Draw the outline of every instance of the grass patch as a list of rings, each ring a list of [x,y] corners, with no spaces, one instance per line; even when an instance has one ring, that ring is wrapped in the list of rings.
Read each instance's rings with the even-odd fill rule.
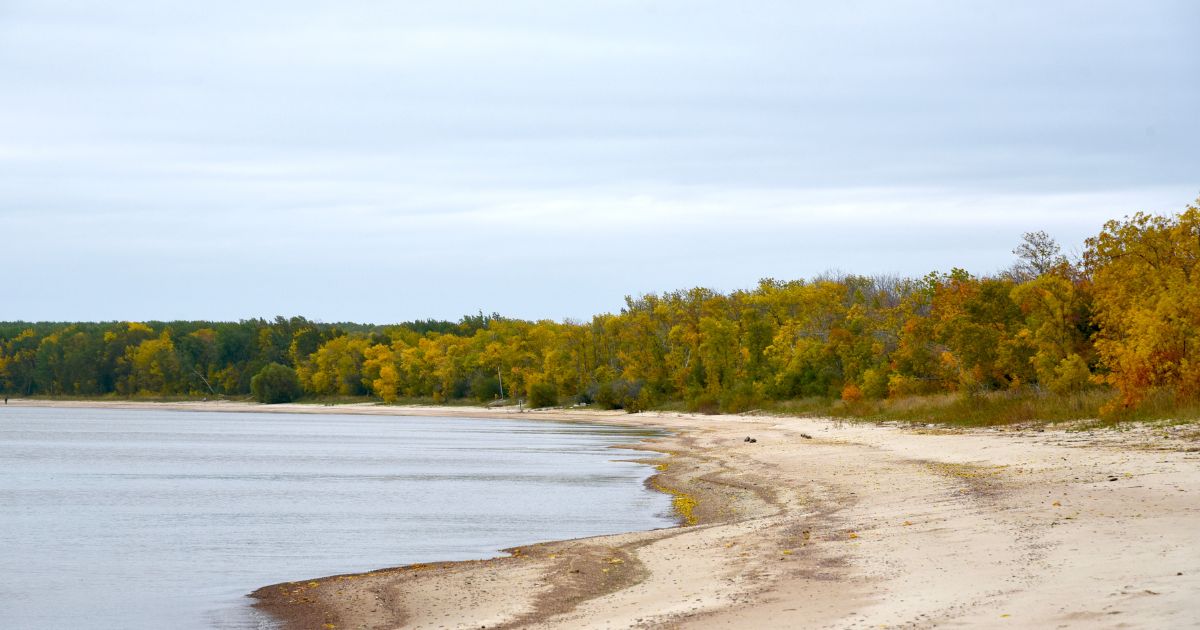
[[[1108,388],[1093,388],[1066,395],[1059,395],[1043,390],[1025,388],[1016,390],[926,395],[880,400],[862,400],[850,403],[835,399],[817,397],[765,402],[761,410],[765,413],[806,417],[831,417],[849,420],[914,422],[967,427],[994,426],[1022,423],[1052,423],[1090,420],[1089,426],[1114,426],[1122,422],[1163,421],[1179,423],[1194,423],[1200,420],[1200,400],[1179,400],[1167,393],[1151,395],[1137,408],[1101,414],[1101,410],[1116,394]],[[683,403],[660,405],[659,410],[678,411]]]
[[[1065,395],[1059,395],[1035,389],[906,397],[892,400],[864,401],[848,404],[838,401],[828,402],[827,415],[850,419],[919,422],[968,427],[989,426],[1035,422],[1049,423],[1090,420],[1101,426],[1113,426],[1122,422],[1165,420],[1195,422],[1200,419],[1200,405],[1195,401],[1180,401],[1166,395],[1150,397],[1138,408],[1106,413],[1100,411],[1115,396],[1111,390],[1097,388]]]
[[[851,404],[831,404],[830,415],[837,417],[932,423],[956,426],[990,426],[1030,422],[1060,422],[1100,417],[1100,408],[1112,398],[1112,393],[1102,390],[1089,390],[1067,395],[1058,395],[1030,389],[1024,390],[917,396],[881,401],[861,401]]]

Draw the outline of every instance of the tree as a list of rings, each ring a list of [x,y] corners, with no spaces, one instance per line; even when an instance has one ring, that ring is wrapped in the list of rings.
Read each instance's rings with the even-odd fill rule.
[[[1193,204],[1177,216],[1167,217],[1138,213],[1124,220],[1107,222],[1100,234],[1088,240],[1085,262],[1092,274],[1097,332],[1094,346],[1108,374],[1103,379],[1120,391],[1119,406],[1135,407],[1153,390],[1164,390],[1178,397],[1193,398],[1200,396],[1200,208]]]
[[[31,329],[26,329],[5,344],[0,353],[0,375],[3,379],[4,391],[28,396],[34,392],[36,370],[37,366],[36,361],[37,349],[40,344],[37,334]]]
[[[290,402],[299,398],[302,393],[300,383],[293,369],[278,363],[269,363],[258,372],[251,380],[251,390],[256,400],[266,404],[274,404]]]
[[[307,390],[320,395],[335,395],[352,396],[365,394],[368,390],[362,376],[364,352],[371,344],[365,337],[340,336],[326,341],[311,357],[310,364],[301,366],[299,375]]]
[[[129,369],[129,374],[125,382],[125,392],[130,395],[138,393],[167,394],[176,391],[181,384],[181,371],[174,344],[168,331],[164,330],[157,338],[147,339],[135,346],[128,346],[123,360]]]
[[[383,344],[377,344],[364,349],[363,354],[362,379],[372,393],[380,398],[386,403],[392,403],[396,401],[402,384],[402,374],[398,366],[398,359],[405,347],[403,343],[398,341],[391,346]]]
[[[500,397],[500,382],[497,377],[485,372],[479,372],[472,378],[470,387],[472,395],[480,402],[490,402]]]
[[[1066,258],[1061,255],[1061,248],[1055,240],[1043,231],[1023,233],[1021,243],[1011,252],[1018,256],[1019,260],[1012,268],[1013,274],[1017,280],[1022,281],[1039,277],[1048,274],[1057,269],[1064,268],[1067,264]]]
[[[1011,293],[1012,300],[1018,304],[1024,317],[1024,325],[1008,348],[1013,349],[1008,356],[1023,359],[1033,370],[1038,382],[1046,386],[1061,380],[1061,368],[1065,369],[1063,362],[1070,359],[1069,373],[1079,375],[1079,363],[1087,364],[1081,355],[1089,354],[1088,331],[1086,324],[1089,318],[1090,294],[1081,287],[1062,277],[1047,274],[1014,287]],[[1023,366],[1013,365],[1009,369],[1028,382],[1028,376],[1020,374]],[[1023,346],[1024,352],[1014,350],[1017,345]]]
[[[177,352],[184,378],[189,381],[190,389],[212,395],[217,394],[212,382],[211,375],[217,362],[216,332],[210,328],[202,328],[181,337],[176,345]]]

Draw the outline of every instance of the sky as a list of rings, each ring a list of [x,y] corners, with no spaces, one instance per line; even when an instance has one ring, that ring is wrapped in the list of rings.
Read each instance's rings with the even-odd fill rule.
[[[219,320],[300,315],[316,320],[385,323],[487,312],[531,319],[581,319],[621,309],[624,296],[702,286],[725,290],[753,287],[760,278],[797,279],[829,272],[912,275],[960,267],[982,275],[1007,267],[1022,233],[1044,229],[1072,252],[1107,221],[1137,212],[1177,213],[1200,196],[1200,3],[1192,1],[749,2],[577,0],[569,2],[119,1],[0,0],[0,320]]]

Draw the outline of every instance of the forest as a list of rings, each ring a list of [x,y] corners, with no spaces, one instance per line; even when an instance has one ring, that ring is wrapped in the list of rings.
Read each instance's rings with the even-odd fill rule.
[[[254,397],[263,402],[369,397],[386,403],[522,401],[531,408],[572,403],[629,410],[680,409],[710,413],[767,409],[836,411],[852,415],[901,414],[914,399],[958,411],[991,404],[1015,421],[1041,415],[1073,416],[1129,414],[1148,407],[1172,410],[1195,408],[1200,395],[1200,209],[1192,204],[1176,215],[1139,214],[1106,223],[1073,260],[1045,232],[1028,232],[1014,250],[1014,265],[991,275],[975,276],[957,268],[916,278],[829,275],[805,280],[762,279],[755,288],[725,293],[699,288],[626,298],[621,312],[596,315],[589,321],[530,321],[480,313],[454,322],[427,320],[388,325],[313,322],[301,317],[219,322],[197,321],[73,323],[0,322],[0,385],[9,397]]]

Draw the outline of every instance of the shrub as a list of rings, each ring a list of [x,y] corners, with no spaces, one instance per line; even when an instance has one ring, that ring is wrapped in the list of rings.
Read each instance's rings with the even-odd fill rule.
[[[696,391],[688,396],[685,400],[686,407],[688,411],[699,413],[706,415],[713,415],[719,413],[720,409],[720,401],[716,395],[702,391]]]
[[[484,373],[479,373],[471,380],[470,387],[471,393],[479,402],[489,402],[500,397],[500,382],[498,378]]]
[[[531,408],[537,408],[558,406],[558,396],[557,387],[552,383],[543,381],[530,384],[527,391],[528,396],[527,405]]]
[[[643,387],[641,382],[632,383],[623,379],[616,379],[609,382],[605,382],[597,385],[593,396],[596,407],[604,409],[627,409],[634,408],[634,412],[641,407],[639,400]]]
[[[644,387],[639,385],[637,397],[631,399],[625,406],[626,413],[636,413],[653,408],[657,403],[657,396],[651,387]]]
[[[858,403],[863,399],[864,395],[861,389],[852,382],[846,383],[841,392],[841,398],[845,403],[850,404]]]
[[[1087,386],[1091,378],[1091,373],[1087,364],[1078,354],[1072,353],[1062,360],[1054,371],[1055,376],[1048,384],[1050,390],[1058,395],[1063,396],[1082,390]]]
[[[862,392],[864,397],[872,399],[881,399],[887,397],[888,393],[889,379],[888,373],[883,368],[872,368],[864,371],[863,376]]]
[[[466,378],[460,378],[451,383],[449,391],[449,398],[454,399],[462,399],[467,397],[471,393],[472,381]]]
[[[277,363],[270,363],[262,368],[251,380],[250,389],[256,400],[266,404],[273,404],[290,402],[299,398],[303,392],[295,371],[288,367]]]
[[[727,413],[739,413],[749,411],[761,407],[763,399],[762,388],[752,383],[742,382],[730,387],[719,396],[719,403],[721,411]]]

